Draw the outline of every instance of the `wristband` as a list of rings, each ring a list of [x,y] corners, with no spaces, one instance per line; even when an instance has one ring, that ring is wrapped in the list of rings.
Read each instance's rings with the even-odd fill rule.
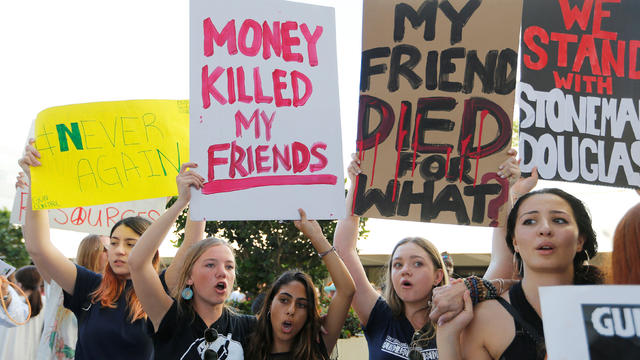
[[[322,258],[329,254],[330,253],[336,251],[335,247],[333,245],[331,248],[326,251],[319,253],[318,254],[320,258]]]

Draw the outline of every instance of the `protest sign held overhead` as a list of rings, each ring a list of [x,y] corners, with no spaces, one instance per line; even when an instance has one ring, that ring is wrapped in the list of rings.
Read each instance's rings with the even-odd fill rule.
[[[138,216],[142,217],[153,222],[163,214],[165,208],[166,198],[157,198],[118,203],[90,206],[83,206],[72,208],[55,209],[48,211],[50,227],[65,230],[109,236],[112,228],[115,223],[124,218]],[[29,192],[28,188],[17,188],[11,213],[10,222],[17,225],[24,225],[26,211],[28,206],[27,201]],[[27,182],[26,177],[23,177],[23,181]]]
[[[637,359],[640,352],[640,286],[611,286],[556,286],[540,288],[541,311],[548,358],[553,359],[581,360],[585,359],[598,360],[612,359],[626,360]]]
[[[541,178],[622,187],[640,187],[640,51],[640,30],[635,24],[640,11],[640,2],[627,0],[586,0],[582,2],[563,0],[525,0],[522,23],[522,39],[521,83],[517,99],[520,110],[520,149],[523,171],[528,172],[537,165]]]
[[[506,0],[482,1],[477,0],[459,1],[415,0],[407,1],[365,0],[357,146],[363,172],[357,179],[357,191],[352,211],[362,216],[469,225],[498,226],[506,216],[503,205],[508,199],[508,181],[495,174],[511,146],[513,102],[516,79],[518,36],[522,2]]]
[[[192,0],[190,8],[190,146],[191,159],[199,165],[195,170],[206,179],[203,189],[192,192],[191,215],[193,219],[224,220],[299,219],[297,208],[304,208],[310,218],[321,219],[344,217],[344,190],[338,91],[335,21],[333,8],[282,1],[236,1],[223,4],[202,0]]]
[[[164,100],[134,100],[80,104],[48,108],[37,115],[35,127],[35,145],[41,155],[42,166],[31,168],[33,210],[83,206],[171,196],[177,193],[175,178],[182,163],[189,161],[188,144],[188,101]]]

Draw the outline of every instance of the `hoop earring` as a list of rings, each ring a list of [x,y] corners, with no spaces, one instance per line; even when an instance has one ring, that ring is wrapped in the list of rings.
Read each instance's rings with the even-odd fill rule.
[[[190,300],[193,296],[193,290],[192,290],[190,285],[187,285],[187,287],[185,287],[181,293],[181,297],[185,300]]]
[[[513,270],[518,276],[522,276],[522,262],[521,260],[518,264],[517,257],[518,252],[514,251],[512,263],[513,263]]]
[[[586,249],[584,249],[583,252],[585,253],[586,259],[585,261],[587,266],[591,265],[589,264],[590,258]]]

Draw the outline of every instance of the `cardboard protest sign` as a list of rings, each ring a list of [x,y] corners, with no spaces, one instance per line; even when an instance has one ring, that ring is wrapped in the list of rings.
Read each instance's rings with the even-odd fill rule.
[[[35,210],[93,205],[169,196],[177,193],[175,179],[182,163],[189,161],[188,144],[188,100],[135,100],[131,101],[88,103],[49,108],[38,114],[35,127],[35,144],[41,155],[42,166],[31,168],[32,178],[33,206]]]
[[[522,21],[522,41],[521,81],[518,102],[520,109],[520,153],[523,160],[521,166],[527,173],[536,165],[541,178],[622,187],[640,187],[640,71],[639,67],[640,29],[636,25],[640,9],[640,2],[627,0],[568,2],[564,0],[525,0]]]
[[[127,217],[140,216],[153,222],[163,214],[166,202],[166,198],[157,198],[155,199],[150,199],[119,203],[91,206],[81,206],[73,208],[55,209],[49,211],[49,221],[50,227],[60,229],[108,236],[114,224],[123,218]],[[23,225],[27,202],[26,204],[29,189],[17,188],[11,213],[10,222],[19,225]]]
[[[540,295],[542,316],[547,354],[549,359],[583,360],[588,359],[594,360],[615,359],[626,360],[637,359],[640,352],[640,286],[625,285],[621,286],[605,285],[607,286],[566,286],[540,287]]]
[[[497,176],[498,166],[504,161],[511,142],[513,102],[517,64],[518,29],[520,24],[521,2],[508,0],[481,1],[477,0],[461,1],[414,0],[408,1],[365,0],[357,146],[363,172],[357,179],[357,192],[352,211],[362,216],[457,224],[495,226],[506,216],[502,206],[508,199],[508,181]]]
[[[321,219],[344,217],[344,192],[337,73],[336,42],[334,9],[285,1],[238,1],[221,3],[203,0],[192,0],[190,4],[190,42],[191,158],[200,165],[195,170],[207,180],[202,191],[192,191],[191,214],[193,219],[244,220],[300,218],[296,209],[304,208],[310,218]]]

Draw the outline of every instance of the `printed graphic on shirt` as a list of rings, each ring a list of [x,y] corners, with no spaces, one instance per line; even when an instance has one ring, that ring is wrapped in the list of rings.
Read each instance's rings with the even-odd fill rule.
[[[408,359],[408,355],[411,349],[409,345],[394,338],[390,336],[387,336],[381,347],[381,350],[386,353],[396,356],[402,359]],[[438,360],[438,352],[436,348],[430,349],[418,349],[422,354],[424,360]]]
[[[216,354],[218,360],[243,360],[244,358],[243,349],[241,343],[232,339],[232,334],[230,333],[225,336],[219,334],[217,339],[213,342],[207,344],[204,338],[199,338],[195,340],[181,358],[182,359],[191,359],[195,357],[200,359],[204,359],[204,352],[209,349],[213,350]]]

